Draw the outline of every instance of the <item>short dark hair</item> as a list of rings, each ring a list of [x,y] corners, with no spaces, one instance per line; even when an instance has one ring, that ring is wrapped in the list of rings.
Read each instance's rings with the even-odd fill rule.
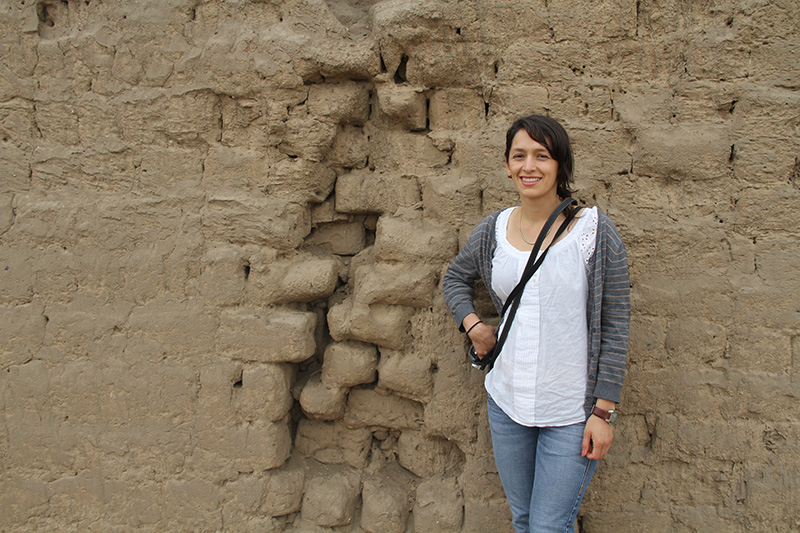
[[[508,130],[506,136],[505,159],[508,163],[511,146],[515,135],[521,130],[525,130],[532,139],[546,147],[558,164],[557,179],[557,193],[560,198],[570,197],[575,191],[572,187],[573,181],[573,154],[568,134],[562,125],[551,117],[540,115],[531,115],[516,120]]]

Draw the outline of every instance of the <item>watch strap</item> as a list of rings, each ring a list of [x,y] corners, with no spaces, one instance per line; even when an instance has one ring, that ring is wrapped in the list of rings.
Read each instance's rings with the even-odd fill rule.
[[[616,411],[614,410],[607,411],[596,406],[594,406],[592,410],[592,414],[604,420],[610,424],[616,423]]]

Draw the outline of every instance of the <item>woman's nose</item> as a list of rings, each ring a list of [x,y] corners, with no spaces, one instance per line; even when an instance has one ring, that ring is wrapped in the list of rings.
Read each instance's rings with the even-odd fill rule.
[[[526,157],[525,160],[523,168],[525,170],[532,170],[536,168],[536,161],[535,157],[531,156],[530,157]]]

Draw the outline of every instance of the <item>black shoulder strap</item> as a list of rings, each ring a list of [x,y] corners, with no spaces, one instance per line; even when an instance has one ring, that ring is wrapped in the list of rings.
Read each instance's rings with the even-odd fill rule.
[[[570,205],[578,203],[574,198],[567,198],[554,210],[548,218],[539,234],[529,257],[522,275],[519,282],[511,292],[505,302],[501,315],[503,317],[511,303],[524,289],[525,284],[527,283],[539,267],[546,254],[547,250],[537,259],[542,244],[557,217]],[[561,224],[553,238],[554,243],[563,232],[564,232],[576,215],[580,208],[571,210],[565,221]]]

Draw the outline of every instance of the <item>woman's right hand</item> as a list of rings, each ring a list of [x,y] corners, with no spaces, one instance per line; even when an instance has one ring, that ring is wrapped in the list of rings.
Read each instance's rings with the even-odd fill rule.
[[[481,322],[474,326],[468,334],[468,336],[472,342],[476,353],[481,359],[493,348],[497,341],[495,334],[497,327],[488,325]]]

